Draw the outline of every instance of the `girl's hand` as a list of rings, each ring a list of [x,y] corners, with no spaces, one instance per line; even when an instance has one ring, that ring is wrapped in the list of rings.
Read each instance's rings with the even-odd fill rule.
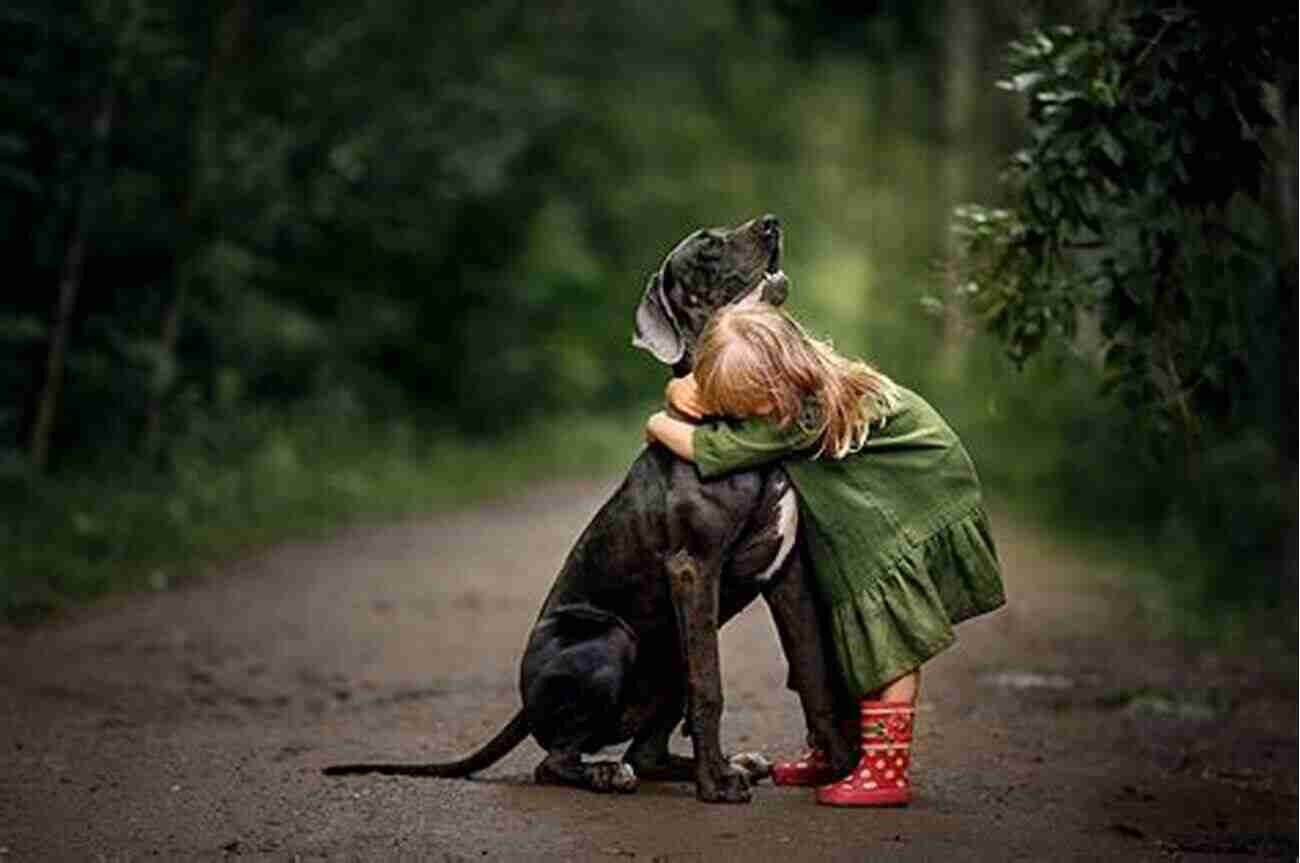
[[[665,387],[665,397],[667,404],[684,415],[696,419],[701,419],[709,413],[708,409],[703,403],[693,373],[680,378],[671,379]]]
[[[660,411],[650,416],[646,425],[646,438],[649,443],[657,442],[663,444],[681,458],[690,461],[694,461],[693,439],[694,425],[671,417],[666,412]]]

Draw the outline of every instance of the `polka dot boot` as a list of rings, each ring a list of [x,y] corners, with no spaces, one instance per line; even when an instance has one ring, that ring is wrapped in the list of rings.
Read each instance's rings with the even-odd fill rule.
[[[826,752],[819,747],[814,746],[794,760],[774,762],[771,769],[771,779],[775,785],[792,786],[817,786],[832,782],[838,777],[833,770]],[[860,723],[855,718],[841,723],[841,734],[856,742]]]
[[[862,726],[861,759],[854,771],[840,781],[823,785],[817,789],[816,798],[819,804],[838,806],[903,806],[911,801],[910,770],[914,704],[907,702],[887,702],[863,700],[861,704]]]

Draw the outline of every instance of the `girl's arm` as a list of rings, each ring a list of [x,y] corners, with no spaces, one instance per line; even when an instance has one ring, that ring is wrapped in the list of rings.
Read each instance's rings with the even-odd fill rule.
[[[708,479],[736,471],[795,457],[807,458],[819,435],[819,431],[806,429],[796,421],[782,428],[765,416],[756,416],[705,423],[695,427],[691,440],[692,457],[702,479]]]
[[[817,440],[817,432],[804,430],[795,423],[783,430],[763,417],[707,423],[700,425],[676,419],[663,411],[651,415],[646,424],[647,441],[661,443],[679,457],[696,464],[702,477],[707,479],[741,469],[774,462],[808,450]]]
[[[697,427],[693,424],[674,419],[665,412],[661,411],[651,415],[646,424],[646,436],[648,441],[656,441],[666,446],[679,457],[688,461],[694,461],[693,433]]]
[[[687,416],[696,419],[701,419],[712,412],[701,398],[694,374],[690,373],[683,377],[670,379],[665,389],[665,399],[668,405]]]
[[[757,416],[725,418],[721,421],[699,425],[679,420],[662,411],[652,415],[646,425],[646,440],[664,444],[679,457],[696,464],[702,477],[708,478],[786,458],[815,444],[819,434],[792,423],[786,428],[780,428],[766,418],[771,409],[762,405]],[[716,412],[701,399],[693,374],[669,381],[665,394],[670,407],[687,416],[700,419]]]

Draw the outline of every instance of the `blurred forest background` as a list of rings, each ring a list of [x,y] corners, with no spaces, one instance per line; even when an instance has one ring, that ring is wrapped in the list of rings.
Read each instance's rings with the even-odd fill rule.
[[[642,418],[660,397],[667,371],[630,346],[632,312],[648,274],[687,231],[775,212],[785,223],[792,310],[815,330],[928,395],[964,436],[998,505],[1059,529],[1104,554],[1130,555],[1142,583],[1207,627],[1293,601],[1296,581],[1296,13],[1211,4],[927,0],[864,3],[763,0],[548,2],[13,0],[0,7],[0,236],[6,265],[0,328],[0,615],[21,622],[119,585],[164,587],[208,559],[356,517],[389,517],[481,500],[557,474],[612,475],[636,455]]]

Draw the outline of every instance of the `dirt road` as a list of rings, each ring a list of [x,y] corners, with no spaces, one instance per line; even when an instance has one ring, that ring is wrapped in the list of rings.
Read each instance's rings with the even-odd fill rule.
[[[1006,517],[995,523],[1010,596],[1009,608],[961,627],[959,645],[926,668],[917,732],[914,804],[908,809],[864,812],[816,807],[807,790],[760,785],[750,806],[700,805],[688,784],[645,785],[633,796],[606,797],[531,783],[540,750],[530,741],[474,780],[323,778],[319,768],[334,761],[366,759],[435,760],[470,750],[517,710],[516,667],[527,630],[569,545],[612,486],[605,483],[548,485],[511,504],[390,526],[358,528],[323,543],[286,545],[173,591],[113,599],[52,626],[26,631],[0,630],[0,862],[36,860],[324,859],[705,861],[720,860],[1136,860],[1297,859],[1297,715],[1295,644],[1283,644],[1265,664],[1196,654],[1157,639],[1118,577],[1092,569]],[[728,626],[723,635],[724,746],[781,755],[798,750],[802,734],[797,703],[783,687],[784,664],[761,602]]]

